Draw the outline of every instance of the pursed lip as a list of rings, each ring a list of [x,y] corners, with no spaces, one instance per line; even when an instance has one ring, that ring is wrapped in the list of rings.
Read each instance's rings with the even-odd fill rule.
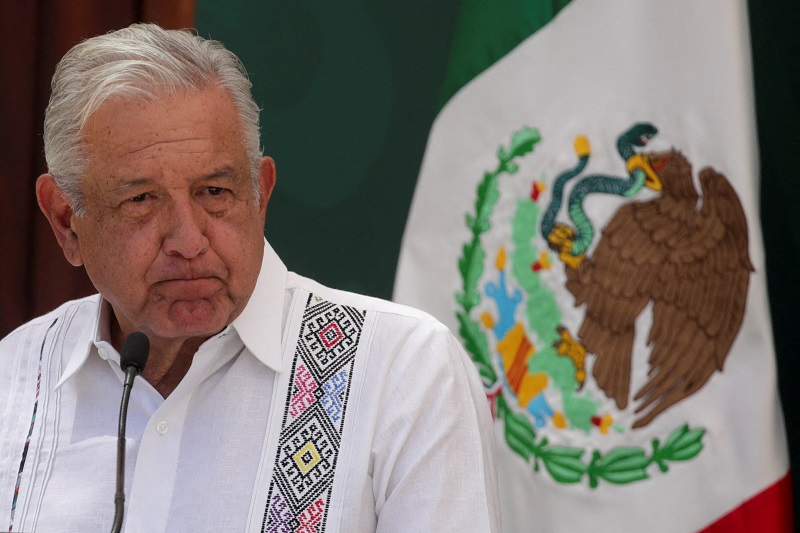
[[[183,297],[200,297],[211,294],[218,291],[223,284],[221,279],[216,276],[201,276],[203,277],[179,278],[170,278],[159,281],[154,284],[154,287],[161,292],[169,292],[172,296]]]
[[[175,264],[161,269],[157,275],[153,276],[155,285],[164,283],[179,282],[189,282],[208,279],[217,279],[221,280],[225,278],[224,270],[218,267],[208,266],[203,267],[199,265],[183,264]]]

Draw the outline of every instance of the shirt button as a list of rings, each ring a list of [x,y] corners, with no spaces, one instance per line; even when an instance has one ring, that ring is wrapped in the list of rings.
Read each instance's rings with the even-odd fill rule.
[[[168,425],[166,421],[162,420],[157,425],[155,429],[158,434],[163,435],[167,433],[168,429]]]

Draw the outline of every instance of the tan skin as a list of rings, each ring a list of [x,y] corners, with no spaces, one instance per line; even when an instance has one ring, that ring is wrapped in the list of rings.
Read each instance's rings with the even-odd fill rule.
[[[235,107],[227,92],[214,86],[194,93],[143,103],[114,99],[105,102],[91,117],[82,134],[90,164],[80,183],[87,211],[78,218],[50,173],[41,175],[37,182],[37,199],[69,263],[84,266],[95,287],[112,307],[111,342],[119,350],[125,337],[133,331],[143,331],[151,341],[151,354],[143,375],[165,398],[176,388],[191,366],[192,357],[202,342],[230,324],[243,310],[255,286],[263,255],[263,231],[267,204],[275,183],[275,166],[271,158],[262,158],[258,178],[260,195],[254,199],[249,164]]]

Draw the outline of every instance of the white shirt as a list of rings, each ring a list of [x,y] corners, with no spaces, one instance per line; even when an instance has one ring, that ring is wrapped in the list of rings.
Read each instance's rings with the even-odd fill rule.
[[[352,370],[336,467],[326,507],[326,532],[469,532],[499,531],[491,417],[477,373],[457,341],[439,322],[422,312],[380,300],[329,289],[287,271],[268,244],[256,288],[243,313],[225,330],[206,341],[198,350],[184,379],[166,399],[138,376],[130,400],[127,424],[125,532],[261,531],[273,473],[288,400],[295,351],[303,310],[310,295],[367,312]],[[10,531],[73,532],[109,531],[114,515],[117,428],[123,376],[117,351],[107,342],[109,306],[98,296],[70,302],[16,330],[0,342],[0,527]]]

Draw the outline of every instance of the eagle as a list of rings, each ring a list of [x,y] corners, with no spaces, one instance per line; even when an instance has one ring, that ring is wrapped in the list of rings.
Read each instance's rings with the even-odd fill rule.
[[[636,418],[632,428],[644,427],[667,409],[701,389],[715,372],[721,371],[743,321],[750,275],[754,270],[748,251],[748,230],[745,214],[735,190],[724,176],[709,166],[699,172],[702,201],[694,185],[691,164],[681,152],[674,150],[642,154],[661,186],[659,195],[652,200],[631,202],[620,207],[603,230],[591,256],[585,256],[578,262],[565,262],[566,286],[573,296],[576,307],[584,306],[584,319],[575,338],[563,332],[561,343],[579,343],[581,351],[594,356],[592,374],[598,386],[621,410],[627,408],[630,396],[632,357],[637,317],[652,304],[652,324],[647,339],[649,369],[646,382],[633,396]],[[568,238],[559,244],[563,259],[571,243]],[[575,346],[563,347],[559,351],[574,351]]]

